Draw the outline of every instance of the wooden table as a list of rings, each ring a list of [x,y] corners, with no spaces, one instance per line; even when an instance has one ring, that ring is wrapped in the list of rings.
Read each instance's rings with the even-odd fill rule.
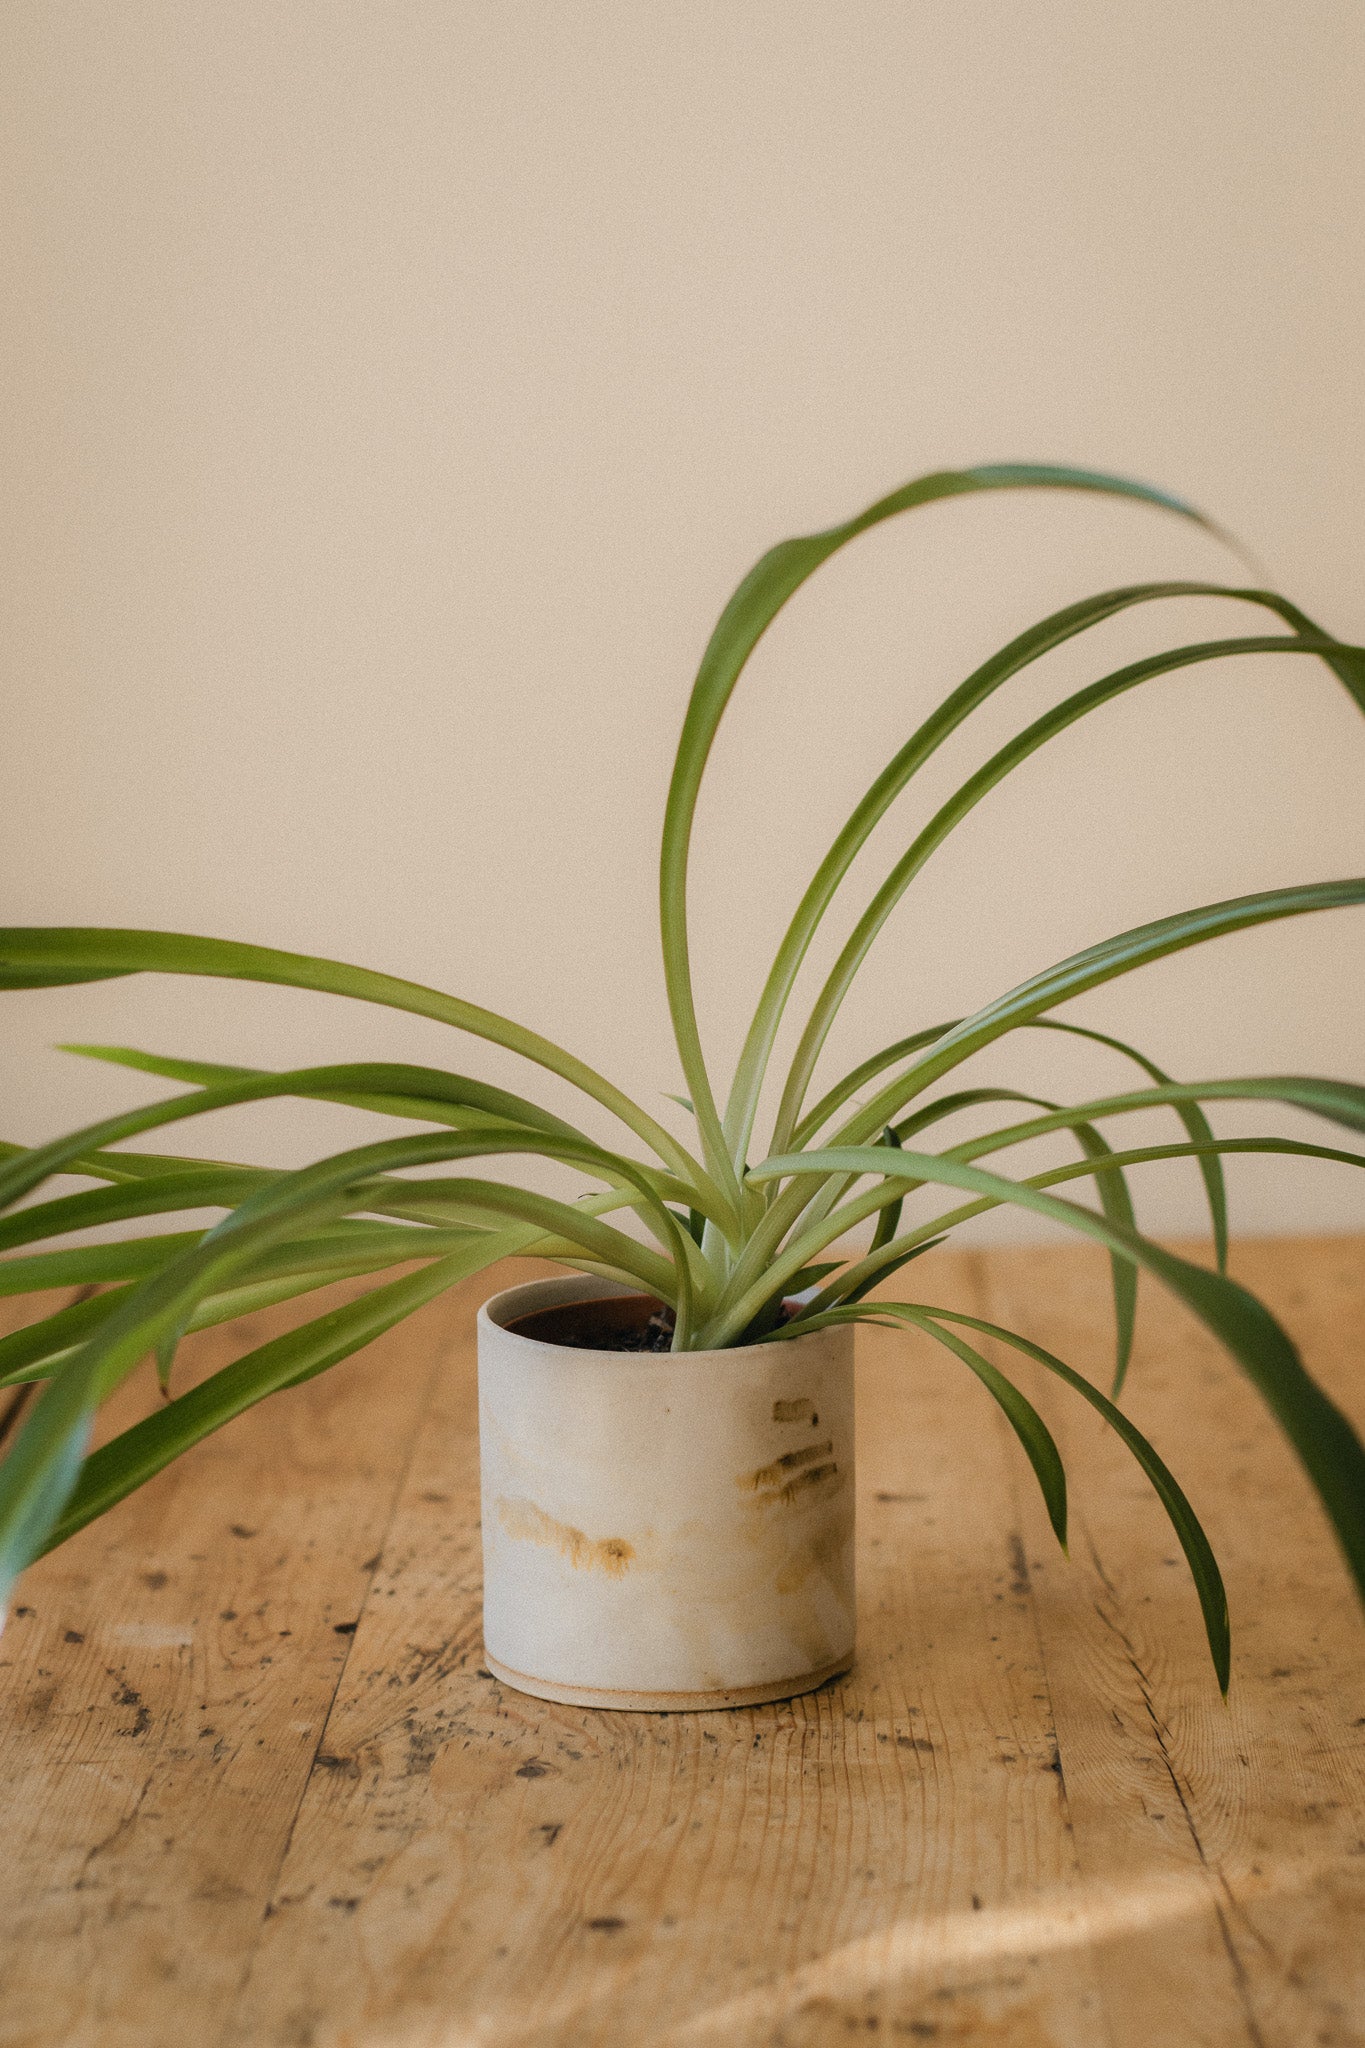
[[[854,2042],[1137,2048],[1340,2048],[1365,2042],[1365,1627],[1318,1509],[1250,1389],[1197,1325],[1146,1282],[1129,1410],[1165,1450],[1207,1525],[1228,1576],[1236,1637],[1231,1705],[1219,1702],[1186,1569],[1138,1471],[1075,1397],[1041,1388],[1073,1479],[1073,1562],[1051,1540],[1028,1471],[988,1398],[949,1357],[899,1336],[860,1335],[861,1650],[854,1674],[794,1703],[693,1717],[611,1714],[545,1705],[501,1688],[481,1669],[472,1312],[485,1278],[319,1381],[259,1408],[29,1573],[1,1647],[0,2041],[7,2048],[534,2048],[752,2048]],[[1110,1347],[1102,1263],[1068,1248],[935,1256],[915,1271],[922,1298],[963,1306],[1023,1330],[1103,1377]],[[1365,1240],[1245,1244],[1235,1266],[1295,1330],[1313,1370],[1365,1422]],[[199,1370],[260,1342],[279,1314],[195,1339]]]

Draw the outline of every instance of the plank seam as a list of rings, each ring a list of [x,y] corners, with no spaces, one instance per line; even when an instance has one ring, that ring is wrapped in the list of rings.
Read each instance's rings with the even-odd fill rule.
[[[1268,2048],[1253,2007],[1247,1971],[1232,1936],[1223,1900],[1216,1895],[1215,1882],[1228,1891],[1223,1871],[1210,1863],[1185,1789],[1167,1743],[1165,1726],[1158,1714],[1146,1672],[1125,1629],[1097,1600],[1093,1606],[1102,1624],[1118,1639],[1133,1672],[1162,1764],[1176,1796],[1208,1888],[1221,1943],[1226,1954],[1242,2012],[1247,2038],[1254,2048]],[[1097,1575],[1112,1600],[1117,1600],[1116,1592],[1102,1562],[1092,1534],[1087,1527],[1086,1541]]]
[[[373,1588],[380,1571],[395,1518],[409,1479],[419,1439],[433,1403],[438,1372],[447,1364],[452,1338],[438,1346],[402,1463],[396,1475],[377,1550],[360,1605],[356,1630],[345,1638],[345,1650],[320,1722],[319,1735],[306,1771],[301,1778],[299,1792],[257,1926],[257,1939],[246,1959],[236,1988],[226,2006],[224,2023],[216,2039],[219,2044],[226,2042],[237,2012],[249,1986],[264,1925],[273,1912],[275,1896],[291,1850],[300,1815],[318,1767],[318,1757],[324,1753],[328,1730]]]
[[[998,1435],[1005,1437],[1011,1477],[1011,1508],[1016,1525],[1011,1544],[1011,1567],[1022,1584],[1035,1640],[1043,1689],[1047,1737],[1050,1742],[1062,1822],[1070,1849],[1071,1868],[1079,1896],[1085,1896],[1085,1874],[1072,1813],[1061,1749],[1045,1632],[1023,1535],[1024,1520],[1020,1495],[1021,1472],[1012,1454],[1017,1445],[1002,1414],[996,1413],[994,1425]],[[970,1253],[966,1272],[983,1316],[999,1321],[988,1255],[979,1250]],[[1088,1961],[1105,2037],[1112,2048],[1115,2037],[1112,2020],[1092,1942],[1087,1942]]]

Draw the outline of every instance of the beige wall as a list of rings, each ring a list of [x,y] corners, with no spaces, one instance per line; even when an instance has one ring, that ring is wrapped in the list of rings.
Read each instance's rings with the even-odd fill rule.
[[[932,465],[1020,457],[1088,462],[1155,478],[1200,500],[1246,537],[1277,582],[1341,633],[1363,636],[1365,12],[1355,0],[857,4],[510,0],[10,0],[0,17],[6,302],[3,840],[9,919],[196,929],[351,958],[451,987],[559,1036],[651,1103],[676,1086],[653,925],[661,794],[691,672],[716,611],[756,553]],[[1168,910],[1265,885],[1365,871],[1365,725],[1308,663],[1266,658],[1156,685],[1071,734],[986,805],[903,908],[839,1034],[847,1057],[988,996],[1083,943]],[[1236,575],[1218,548],[1157,515],[1090,502],[1013,499],[938,509],[879,533],[827,571],[765,643],[719,746],[695,875],[700,989],[719,1065],[731,1058],[779,921],[843,811],[923,710],[998,641],[1073,595],[1154,574]],[[377,1054],[441,1060],[502,1079],[507,1061],[417,1022],[303,995],[151,981],[4,998],[5,1134],[33,1140],[150,1089],[48,1050],[57,1038],[110,1039],[262,1065]],[[1070,1014],[1131,1035],[1183,1073],[1309,1070],[1365,1077],[1361,911],[1230,939],[1087,999]],[[934,792],[1050,697],[1162,638],[1243,630],[1243,612],[1191,605],[1124,625],[1014,690],[926,781]],[[1255,1230],[1365,1223],[1365,1196],[1342,1168],[1237,1167],[1237,1216]],[[275,1108],[199,1134],[202,1149],[298,1160],[356,1130],[344,1112]],[[1040,1038],[989,1068],[1059,1095],[1102,1086],[1111,1069]],[[1153,1226],[1198,1227],[1194,1174],[1164,1167],[1147,1184]]]

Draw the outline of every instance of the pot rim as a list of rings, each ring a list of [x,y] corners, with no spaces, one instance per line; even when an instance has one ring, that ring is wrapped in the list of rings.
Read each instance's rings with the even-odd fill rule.
[[[528,1337],[507,1326],[527,1314],[580,1301],[648,1293],[643,1287],[588,1274],[568,1272],[498,1291],[481,1305],[476,1316],[479,1337],[496,1333],[498,1339],[561,1361],[609,1360],[620,1366],[654,1370],[685,1360],[690,1362],[746,1360],[774,1348],[770,1342],[681,1352],[637,1352],[564,1345]],[[797,1345],[809,1339],[851,1336],[853,1326],[837,1327],[798,1332],[780,1341],[785,1345]]]

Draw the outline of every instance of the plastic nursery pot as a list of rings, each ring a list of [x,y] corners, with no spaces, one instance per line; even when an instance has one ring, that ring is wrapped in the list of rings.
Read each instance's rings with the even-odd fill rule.
[[[842,1327],[754,1347],[673,1354],[578,1348],[518,1333],[507,1326],[539,1310],[630,1296],[631,1289],[587,1276],[566,1276],[503,1291],[483,1306],[478,1321],[485,1650],[489,1671],[515,1689],[559,1703],[652,1711],[716,1709],[783,1699],[812,1689],[851,1666],[854,1652],[854,1399],[852,1330]]]

